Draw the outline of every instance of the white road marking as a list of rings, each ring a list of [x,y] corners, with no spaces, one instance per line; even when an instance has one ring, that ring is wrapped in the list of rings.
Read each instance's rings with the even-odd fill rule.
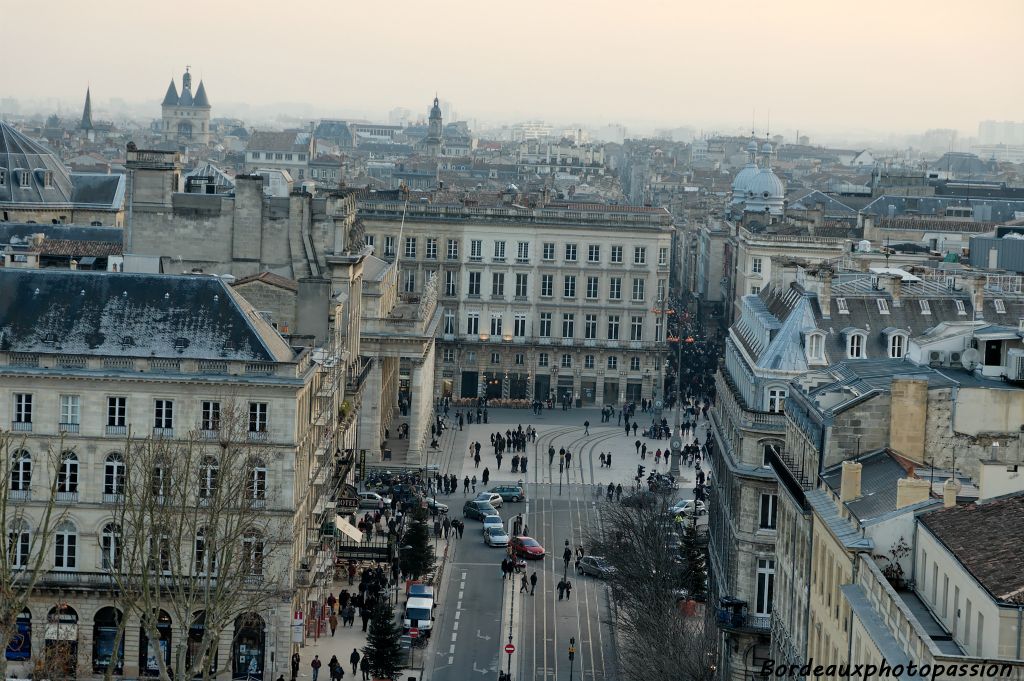
[[[449,652],[450,654],[454,654],[456,646],[453,643],[450,647]]]
[[[453,623],[453,630],[457,631],[459,626],[459,622],[457,621]]]
[[[448,666],[453,665],[454,661],[454,657],[453,656],[449,656],[448,661]]]
[[[455,614],[455,620],[457,621],[459,620],[461,615],[461,611],[457,610]],[[462,605],[458,606],[461,607],[461,606]]]
[[[464,590],[460,590],[459,593],[458,599],[461,601],[463,599],[464,595]]]
[[[454,632],[452,634],[452,640],[453,642],[457,641],[457,634],[458,633]]]

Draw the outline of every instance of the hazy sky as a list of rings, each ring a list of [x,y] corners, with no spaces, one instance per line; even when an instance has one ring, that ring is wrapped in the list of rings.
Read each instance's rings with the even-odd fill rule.
[[[909,132],[948,126],[973,134],[983,118],[1024,120],[1024,79],[1020,67],[1019,34],[1024,22],[1023,0],[988,0],[976,3],[947,0],[777,0],[773,2],[738,0],[520,0],[264,1],[49,0],[45,3],[0,0],[6,59],[0,74],[0,98],[80,100],[88,82],[96,100],[152,101],[155,115],[171,74],[178,80],[186,63],[205,81],[216,117],[218,104],[245,102],[254,106],[308,102],[319,113],[376,115],[381,121],[395,105],[424,113],[436,91],[464,117],[491,121],[542,118],[549,121],[719,128],[748,125],[754,108],[761,130],[770,109],[773,131],[798,129],[813,134],[846,129]]]

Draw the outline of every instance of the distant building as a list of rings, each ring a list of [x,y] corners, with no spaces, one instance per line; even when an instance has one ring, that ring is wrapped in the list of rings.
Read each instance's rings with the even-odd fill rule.
[[[443,119],[438,98],[435,97],[429,116],[428,129],[427,135],[417,144],[416,148],[418,152],[424,155],[437,157],[444,154],[444,140]]]
[[[260,169],[287,170],[293,179],[300,182],[309,176],[309,162],[313,155],[313,137],[309,132],[293,131],[280,132],[254,131],[250,138],[245,155],[245,171],[250,172]]]
[[[170,142],[191,143],[203,145],[210,143],[210,122],[211,106],[202,80],[193,96],[191,84],[191,75],[187,67],[182,79],[182,89],[179,96],[173,77],[171,80],[162,103],[162,124],[161,129],[164,139]]]

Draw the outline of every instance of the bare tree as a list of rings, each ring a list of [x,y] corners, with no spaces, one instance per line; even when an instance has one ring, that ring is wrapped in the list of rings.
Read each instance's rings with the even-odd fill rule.
[[[126,449],[124,493],[118,504],[113,538],[104,546],[104,561],[109,566],[124,603],[139,618],[148,646],[145,664],[164,681],[190,681],[199,675],[209,679],[215,672],[218,645],[224,636],[234,637],[237,622],[256,626],[259,611],[290,596],[290,547],[293,540],[293,513],[273,511],[273,492],[267,488],[267,469],[273,453],[260,443],[261,435],[250,431],[246,412],[231,403],[222,404],[213,429],[192,431],[185,439],[129,439]],[[172,629],[173,650],[161,650],[161,630]]]
[[[718,635],[714,622],[702,603],[695,603],[683,585],[695,583],[680,549],[684,544],[683,528],[668,511],[668,500],[659,495],[650,502],[635,508],[616,503],[601,505],[602,523],[592,529],[587,539],[592,554],[604,556],[614,570],[608,577],[616,607],[614,625],[620,634],[619,657],[625,679],[638,681],[655,678],[676,681],[710,681],[714,679]]]
[[[63,440],[54,448],[51,444],[42,455],[33,456],[26,447],[25,438],[0,430],[0,523],[5,539],[4,551],[0,551],[0,679],[8,679],[6,650],[19,634],[18,618],[28,606],[31,595],[47,571],[46,564],[56,530],[66,515],[56,506]],[[33,480],[49,480],[41,495],[33,497],[33,491],[40,492],[40,485],[33,485]]]

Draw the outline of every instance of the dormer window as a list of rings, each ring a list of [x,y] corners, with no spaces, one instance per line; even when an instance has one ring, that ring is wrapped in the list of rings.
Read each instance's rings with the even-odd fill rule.
[[[998,314],[1006,314],[1005,302],[1001,299],[995,299],[993,302],[995,309]]]
[[[824,345],[825,335],[820,331],[815,331],[806,335],[805,343],[806,343],[805,351],[808,362],[815,363],[824,362]]]
[[[0,168],[0,187],[6,186],[7,182],[7,168]]]
[[[844,298],[836,298],[836,302],[839,314],[849,314],[849,311],[846,299]]]
[[[19,186],[24,189],[29,187],[30,183],[30,172],[24,169],[20,169],[15,172],[18,174]]]
[[[846,338],[847,356],[850,359],[861,359],[866,357],[866,345],[867,333],[863,330],[849,327],[841,331]]]
[[[888,303],[886,299],[879,298],[877,301],[878,309],[880,314],[887,315],[889,314],[889,310]]]
[[[923,315],[930,315],[931,313],[929,301],[925,299],[919,301],[921,313]]]
[[[52,186],[53,175],[52,171],[46,170],[42,172],[42,178],[44,187],[48,188]]]
[[[959,315],[966,315],[966,310],[964,301],[960,300],[956,300],[955,303],[958,316]]]
[[[889,327],[881,331],[886,338],[887,356],[890,358],[900,359],[904,357],[907,349],[909,333],[901,329],[893,327]]]

